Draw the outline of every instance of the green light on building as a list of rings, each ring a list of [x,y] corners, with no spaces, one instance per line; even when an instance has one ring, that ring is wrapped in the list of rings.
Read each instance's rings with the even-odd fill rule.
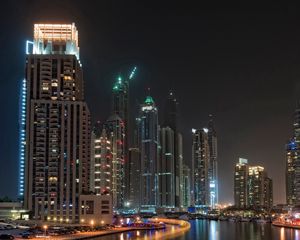
[[[152,97],[151,96],[147,96],[145,100],[145,104],[152,105],[150,104],[154,104],[154,101]]]

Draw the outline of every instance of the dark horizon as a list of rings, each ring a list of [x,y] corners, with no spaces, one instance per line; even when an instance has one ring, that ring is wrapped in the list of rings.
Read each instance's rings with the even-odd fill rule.
[[[233,202],[233,177],[234,165],[240,157],[247,158],[250,165],[263,165],[274,183],[274,203],[285,203],[285,144],[292,135],[293,123],[293,115],[300,92],[299,70],[300,60],[300,22],[296,7],[266,6],[257,9],[253,6],[229,8],[219,7],[198,8],[190,5],[180,5],[175,3],[163,5],[115,1],[80,3],[72,1],[54,1],[42,3],[37,1],[31,1],[27,4],[13,0],[8,3],[2,3],[1,27],[2,31],[1,45],[4,48],[0,57],[1,91],[0,101],[3,112],[1,119],[0,158],[0,196],[16,197],[17,191],[18,161],[18,98],[20,81],[24,78],[25,56],[25,41],[32,39],[33,24],[41,22],[61,22],[68,23],[75,22],[79,32],[80,59],[83,65],[86,99],[91,112],[93,123],[97,120],[105,121],[110,114],[111,90],[117,74],[136,65],[138,69],[130,89],[133,102],[141,102],[147,93],[147,88],[151,87],[151,94],[159,108],[159,116],[163,116],[163,101],[171,88],[179,101],[181,130],[184,137],[184,161],[189,162],[191,155],[191,129],[206,127],[208,120],[208,115],[213,113],[218,137],[219,154],[219,193],[221,202]]]

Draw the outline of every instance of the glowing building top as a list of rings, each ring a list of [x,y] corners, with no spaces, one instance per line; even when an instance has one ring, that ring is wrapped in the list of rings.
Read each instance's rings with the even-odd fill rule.
[[[40,54],[66,54],[75,55],[79,61],[78,32],[74,23],[71,24],[34,24],[34,41],[32,42],[27,41],[27,53]],[[34,45],[32,50],[30,53],[28,45],[30,44]]]

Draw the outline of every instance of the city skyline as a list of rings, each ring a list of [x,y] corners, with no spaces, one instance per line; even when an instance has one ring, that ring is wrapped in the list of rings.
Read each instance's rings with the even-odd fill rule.
[[[101,56],[101,50],[97,45],[97,54],[101,60],[96,64],[92,64],[92,59],[98,58],[90,53],[91,49],[87,48],[87,40],[84,35],[80,45],[83,51],[87,52],[86,56],[83,54],[86,95],[87,101],[93,115],[93,121],[98,120],[105,121],[109,112],[108,107],[101,103],[109,99],[111,87],[120,68],[135,65],[139,66],[139,75],[135,81],[134,95],[141,103],[147,88],[151,86],[151,94],[158,104],[160,111],[163,107],[163,101],[170,88],[174,91],[180,103],[181,128],[184,135],[184,146],[186,158],[190,158],[191,129],[205,127],[208,114],[213,114],[220,144],[219,163],[222,171],[219,171],[220,179],[220,188],[227,191],[221,190],[219,196],[221,202],[233,201],[232,187],[233,183],[232,175],[235,161],[240,157],[248,158],[256,165],[264,165],[275,185],[284,187],[284,171],[279,172],[280,167],[284,170],[285,163],[285,143],[291,137],[294,110],[296,105],[296,90],[293,94],[287,95],[293,87],[285,88],[283,96],[279,90],[280,80],[276,82],[277,86],[275,92],[264,94],[267,89],[267,84],[262,83],[264,74],[259,71],[259,66],[254,67],[257,74],[253,73],[252,77],[258,77],[259,81],[249,87],[257,93],[255,100],[249,95],[248,88],[244,88],[236,81],[230,82],[234,90],[229,90],[223,82],[220,87],[216,81],[213,85],[203,80],[204,86],[214,88],[215,92],[214,97],[208,98],[200,84],[193,87],[188,85],[193,83],[185,78],[198,79],[196,75],[197,67],[191,67],[193,74],[189,74],[190,67],[184,64],[182,69],[170,69],[172,64],[176,63],[176,59],[164,69],[163,60],[160,65],[154,62],[155,55],[146,54],[144,58],[136,51],[131,56],[129,52],[123,53],[119,58],[117,52],[106,65],[106,70],[95,70],[101,67],[99,63],[106,58]],[[1,164],[7,161],[8,172],[14,172],[17,178],[17,170],[18,158],[16,149],[10,150],[11,146],[8,146],[8,154],[2,153],[6,144],[1,140]],[[14,196],[17,190],[17,183],[7,187],[0,184],[0,194]],[[25,40],[30,39],[30,32],[35,21],[29,19],[25,26],[26,32],[24,39],[18,39],[18,43],[25,45]],[[285,192],[278,192],[279,187],[275,189],[274,197],[275,203],[285,202]],[[13,74],[7,79],[13,79],[15,85],[20,84],[22,77],[22,66],[20,72]],[[13,138],[16,146],[18,140],[17,135],[10,136],[4,128],[2,134],[8,138],[8,144],[12,143]],[[23,50],[19,45],[17,55],[20,59],[17,65],[24,66]],[[199,79],[204,77],[210,79],[209,74],[202,69],[199,74]],[[73,20],[72,19],[65,22],[74,22],[80,26],[86,24],[77,19]],[[8,126],[9,129],[13,129],[13,125],[8,123],[4,117],[2,126]],[[240,81],[246,74],[249,69],[244,72],[238,72],[242,76],[234,78]],[[235,99],[228,95],[237,93],[237,99],[241,104],[234,103]],[[17,113],[18,105],[15,101],[11,107]],[[179,73],[177,80],[173,82],[174,76],[171,71]],[[222,85],[229,92],[223,95],[221,94]],[[291,85],[296,88],[296,78],[292,78]],[[269,139],[275,131],[278,139]],[[281,175],[282,183],[275,179],[276,175]],[[12,114],[10,109],[7,116],[16,116],[16,113]],[[234,76],[234,70],[225,77]],[[223,96],[227,97],[225,102],[221,103]],[[218,79],[224,77],[211,74]],[[265,112],[270,114],[269,117],[263,116]],[[186,84],[180,84],[181,77]],[[13,89],[10,85],[8,93]],[[8,189],[16,187],[12,192]],[[198,98],[200,103],[194,103]],[[170,51],[175,48],[169,46]],[[156,85],[161,82],[161,87]],[[84,30],[78,27],[80,32]],[[280,109],[274,109],[279,105]],[[252,116],[259,112],[258,116]],[[91,68],[95,71],[90,73]],[[8,176],[3,173],[3,177]],[[92,66],[88,66],[90,62]]]

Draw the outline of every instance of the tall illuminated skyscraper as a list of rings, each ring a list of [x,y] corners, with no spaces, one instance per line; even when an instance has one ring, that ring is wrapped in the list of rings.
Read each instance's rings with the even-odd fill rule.
[[[34,42],[27,42],[26,70],[26,144],[25,193],[24,202],[27,209],[32,211],[35,219],[48,220],[58,220],[68,222],[78,222],[80,205],[79,200],[79,194],[89,191],[90,155],[90,119],[89,110],[84,100],[82,69],[79,57],[78,34],[75,24],[34,24]]]
[[[209,150],[208,133],[208,129],[204,128],[202,129],[193,129],[192,132],[192,175],[193,203],[196,207],[204,207],[210,205],[210,198],[209,177],[208,173],[209,169],[209,165],[210,155]]]
[[[158,111],[153,100],[151,96],[147,96],[144,102],[141,106],[140,115],[139,134],[140,138],[141,170],[141,189],[140,193],[141,199],[141,208],[154,211],[158,203],[158,178],[157,174],[158,154]]]
[[[295,184],[295,177],[296,161],[298,157],[298,149],[297,144],[295,138],[292,138],[288,143],[286,146],[286,203],[290,205],[294,205],[296,202],[296,196],[295,191],[296,193]]]
[[[124,160],[125,164],[124,169],[124,183],[126,187],[124,191],[124,198],[129,199],[129,191],[130,193],[129,184],[130,186],[129,177],[129,169],[130,165],[128,156],[128,152],[130,144],[130,131],[130,120],[129,113],[130,115],[129,106],[129,85],[130,80],[134,78],[136,71],[137,67],[134,67],[132,71],[128,77],[127,76],[123,77],[124,76],[119,75],[113,87],[112,96],[112,114],[118,115],[122,120],[124,124],[124,135],[125,133],[124,142]]]
[[[184,208],[188,208],[191,204],[191,173],[190,169],[187,165],[183,164],[181,177],[181,181],[180,182],[182,186],[181,187],[181,200],[182,198],[181,207]]]
[[[248,205],[253,208],[257,208],[264,207],[268,209],[270,209],[273,205],[273,187],[272,180],[268,177],[267,173],[264,168],[265,167],[257,166],[250,166],[249,168],[248,181]]]
[[[178,102],[174,95],[173,91],[169,91],[169,93],[165,103],[164,116],[163,127],[167,127],[171,128],[174,132],[174,136],[172,146],[173,144],[174,152],[173,162],[174,168],[174,174],[172,178],[172,184],[174,187],[174,191],[171,193],[175,195],[174,196],[175,202],[174,207],[177,207],[177,210],[181,206],[181,202],[182,200],[180,197],[180,182],[181,178],[180,174],[182,173],[183,155],[182,150],[182,136],[179,131],[178,126],[179,117],[178,108]]]
[[[235,206],[239,208],[246,208],[248,205],[248,182],[249,168],[248,161],[247,159],[239,158],[239,162],[235,165],[234,180],[234,196]]]
[[[294,131],[293,136],[286,146],[286,200],[287,204],[294,205],[300,205],[300,102],[298,102],[294,117]]]
[[[238,162],[235,167],[234,178],[234,192],[235,206],[239,208],[245,208],[249,207],[258,209],[262,208],[271,209],[273,205],[273,188],[272,179],[269,178],[263,166],[249,166],[247,159],[240,158]]]
[[[133,143],[131,148],[129,148],[129,179],[128,177],[129,183],[129,197],[127,200],[130,208],[138,210],[140,207],[140,191],[141,185],[140,187],[141,175],[141,169],[140,148],[140,140],[139,132],[141,119],[137,117],[135,122],[136,122],[135,126]]]
[[[111,167],[111,175],[112,173],[111,179],[112,183],[111,186],[111,191],[113,203],[113,208],[118,209],[123,208],[124,204],[125,186],[125,170],[124,166],[125,162],[124,157],[125,151],[125,147],[124,143],[125,139],[125,125],[122,119],[118,115],[114,114],[115,115],[110,116],[106,122],[105,121],[104,127],[110,143],[111,152],[112,156]]]
[[[93,155],[94,153],[92,168],[93,166],[93,185],[95,194],[100,195],[106,195],[111,194],[112,188],[112,174],[113,176],[112,168],[112,164],[113,156],[111,150],[111,143],[105,129],[103,129],[101,135],[95,137],[93,147],[94,150]]]
[[[218,174],[217,153],[217,135],[214,126],[212,115],[209,115],[208,132],[208,139],[210,156],[209,163],[209,170],[208,175],[209,175],[210,195],[210,205],[213,209],[214,208],[216,203],[218,203]]]
[[[173,209],[175,206],[175,177],[174,152],[174,131],[169,127],[164,127],[159,130],[160,139],[159,144],[160,142],[159,153],[159,157],[157,166],[158,182],[158,205],[163,208],[168,209]]]

